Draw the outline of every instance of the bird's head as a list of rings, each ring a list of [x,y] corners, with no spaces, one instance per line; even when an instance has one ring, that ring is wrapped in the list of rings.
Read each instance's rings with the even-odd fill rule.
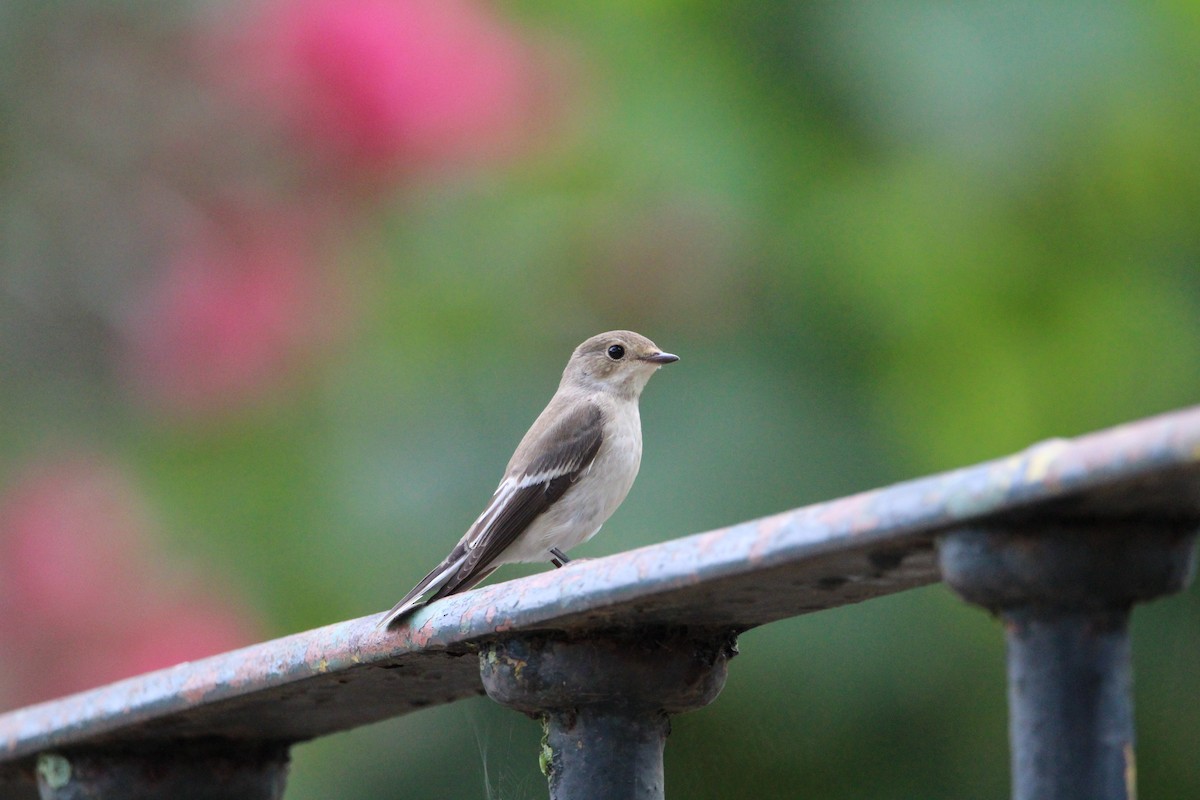
[[[637,398],[652,374],[662,366],[679,360],[677,356],[664,352],[648,338],[631,331],[616,330],[591,337],[576,348],[563,374],[563,383],[573,383],[590,391],[600,390],[609,391],[624,397]]]

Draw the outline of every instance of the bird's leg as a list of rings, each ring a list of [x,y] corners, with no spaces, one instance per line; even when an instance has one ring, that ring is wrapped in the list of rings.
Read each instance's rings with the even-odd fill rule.
[[[571,560],[558,548],[551,548],[549,551],[551,555],[551,562],[557,569],[563,566]]]

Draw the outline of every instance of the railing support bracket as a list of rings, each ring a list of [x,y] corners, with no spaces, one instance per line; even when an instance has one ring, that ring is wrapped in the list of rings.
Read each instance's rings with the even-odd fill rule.
[[[939,549],[943,580],[965,599],[1001,616],[1006,634],[1014,800],[1132,800],[1136,796],[1129,621],[1132,605],[1184,589],[1194,570],[1195,521],[1123,521],[1052,522],[1028,528],[980,528],[956,531],[942,538]]]
[[[43,753],[37,761],[37,781],[41,800],[228,800],[235,798],[250,800],[278,800],[283,797],[289,759],[287,746],[249,742],[177,742],[167,747],[113,750],[97,749]]]
[[[655,628],[595,635],[577,639],[547,635],[528,635],[493,641],[480,649],[481,675],[488,695],[500,703],[542,720],[545,731],[541,761],[548,778],[551,800],[661,800],[664,796],[663,750],[670,727],[669,715],[704,706],[715,698],[725,683],[728,659],[736,653],[733,633],[700,633]]]

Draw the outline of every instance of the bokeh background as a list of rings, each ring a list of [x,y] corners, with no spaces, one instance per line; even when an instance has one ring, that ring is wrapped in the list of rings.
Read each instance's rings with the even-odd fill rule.
[[[0,10],[0,703],[10,708],[236,646],[387,608],[458,538],[490,493],[514,445],[551,393],[571,347],[601,329],[633,327],[683,359],[653,381],[642,402],[646,452],[639,483],[602,535],[575,553],[595,557],[1003,454],[1050,436],[1070,435],[1197,402],[1200,390],[1200,6],[1186,0],[1157,3],[670,1],[567,3],[526,0],[259,0],[255,3],[7,0]],[[724,694],[712,707],[678,718],[667,753],[673,797],[975,798],[1008,796],[1001,630],[991,619],[934,587],[747,632]],[[289,798],[544,798],[535,723],[476,699],[297,747]],[[1199,796],[1200,605],[1195,590],[1140,610],[1134,625],[1142,795],[1151,798]]]

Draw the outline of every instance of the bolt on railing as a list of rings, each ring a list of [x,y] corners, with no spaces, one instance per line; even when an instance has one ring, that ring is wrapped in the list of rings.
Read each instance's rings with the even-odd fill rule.
[[[393,632],[376,630],[376,616],[335,624],[0,715],[0,793],[14,797],[74,798],[279,798],[284,790],[288,748],[294,743],[486,691],[494,700],[544,721],[543,760],[552,798],[663,798],[663,750],[672,715],[713,701],[725,681],[737,634],[756,625],[926,585],[942,578],[962,597],[1001,616],[1007,636],[1013,795],[1018,800],[1133,800],[1135,773],[1128,620],[1133,605],[1184,588],[1193,572],[1195,535],[1200,525],[1200,407],[1073,439],[1048,441],[1010,457],[604,558],[447,598],[419,611]]]

